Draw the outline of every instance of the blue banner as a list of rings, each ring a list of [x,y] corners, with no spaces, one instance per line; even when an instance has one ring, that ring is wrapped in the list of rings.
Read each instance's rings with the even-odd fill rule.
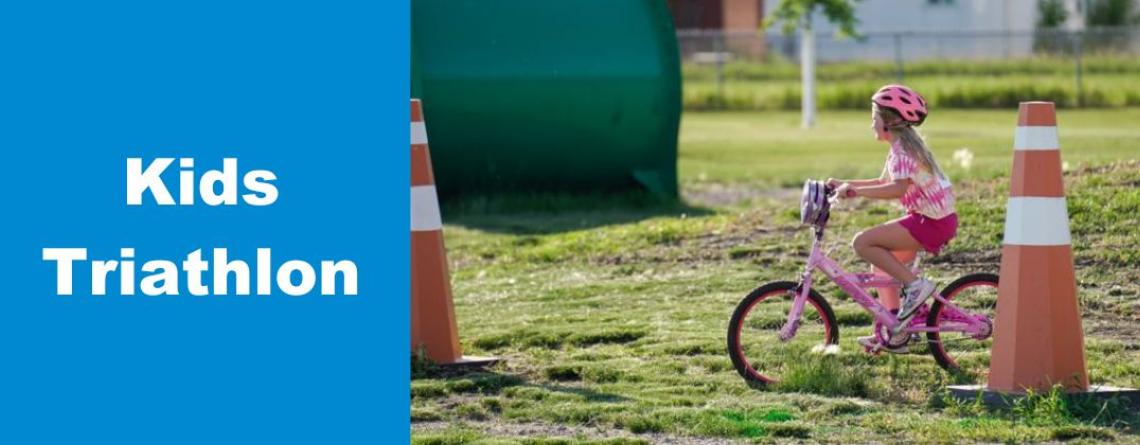
[[[198,2],[29,3],[0,9],[0,145],[3,151],[4,231],[0,300],[0,443],[406,443],[408,432],[408,184],[409,12],[407,3]]]

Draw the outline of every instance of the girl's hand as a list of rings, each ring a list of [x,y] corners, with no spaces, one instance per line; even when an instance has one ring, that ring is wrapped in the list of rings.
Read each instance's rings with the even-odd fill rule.
[[[841,183],[835,190],[835,194],[836,198],[841,199],[846,199],[850,197],[849,192],[851,189],[851,185],[848,183]]]
[[[836,188],[843,184],[843,181],[833,178],[828,178],[826,182],[826,185],[831,188]]]

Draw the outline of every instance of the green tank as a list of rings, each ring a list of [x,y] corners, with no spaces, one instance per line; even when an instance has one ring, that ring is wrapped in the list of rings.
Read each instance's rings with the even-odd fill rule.
[[[412,5],[412,96],[422,98],[436,182],[440,195],[446,197],[469,193],[553,191],[606,191],[640,187],[661,195],[676,197],[676,146],[681,107],[679,54],[673,25],[665,0],[490,1],[458,0],[413,0]]]

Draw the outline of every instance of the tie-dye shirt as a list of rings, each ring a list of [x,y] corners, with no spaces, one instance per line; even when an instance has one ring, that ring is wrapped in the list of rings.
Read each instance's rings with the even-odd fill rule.
[[[920,162],[908,154],[897,144],[892,144],[887,160],[885,168],[891,180],[910,179],[911,183],[904,195],[900,198],[900,202],[907,211],[917,213],[930,218],[939,219],[955,213],[955,198],[949,180],[939,176],[923,166]]]

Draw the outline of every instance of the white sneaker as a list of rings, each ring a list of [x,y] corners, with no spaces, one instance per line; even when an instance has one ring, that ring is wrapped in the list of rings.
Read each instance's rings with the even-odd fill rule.
[[[916,311],[925,301],[931,297],[936,290],[936,286],[931,282],[925,279],[920,279],[906,286],[902,289],[903,297],[898,317],[900,323],[896,328],[892,330],[892,334],[897,334],[903,330],[909,323]]]
[[[909,347],[905,344],[893,348],[889,343],[885,343],[880,346],[879,342],[875,336],[865,336],[863,337],[858,337],[857,342],[864,347],[872,350],[877,347],[884,351],[895,354],[905,354],[909,353]]]
[[[915,312],[927,299],[931,297],[936,290],[936,286],[930,281],[924,279],[920,279],[915,282],[904,287],[903,292],[903,299],[898,316],[899,319],[908,321],[913,316]]]

